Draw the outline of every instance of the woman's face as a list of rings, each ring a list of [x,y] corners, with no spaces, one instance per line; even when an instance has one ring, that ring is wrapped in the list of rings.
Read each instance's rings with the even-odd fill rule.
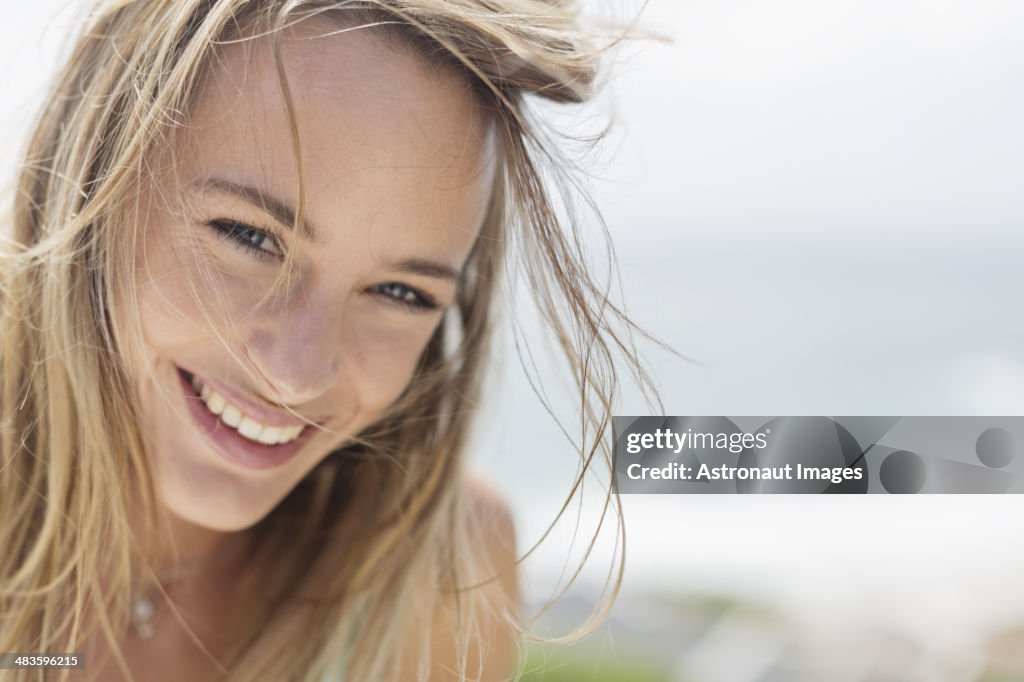
[[[145,352],[137,386],[144,419],[143,430],[163,503],[176,517],[215,530],[239,530],[258,522],[327,454],[373,422],[407,387],[420,356],[456,292],[456,278],[473,245],[485,213],[494,176],[493,138],[488,121],[463,80],[428,64],[381,33],[362,29],[324,37],[339,27],[307,21],[287,36],[282,52],[300,137],[306,220],[312,239],[293,233],[298,177],[289,121],[268,40],[225,48],[205,83],[192,117],[173,155],[157,161],[157,179],[146,194],[135,278]],[[282,244],[295,249],[295,270],[281,293],[261,302],[279,271]],[[325,429],[306,427],[282,405]]]

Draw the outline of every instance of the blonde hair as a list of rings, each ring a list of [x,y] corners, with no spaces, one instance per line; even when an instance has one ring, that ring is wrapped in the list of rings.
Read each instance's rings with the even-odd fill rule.
[[[132,317],[132,274],[137,238],[132,220],[150,159],[182,129],[218,45],[251,36],[257,26],[277,42],[282,28],[312,16],[332,16],[347,25],[372,25],[467,78],[496,121],[500,161],[489,213],[465,268],[456,304],[428,344],[409,388],[377,423],[325,459],[257,527],[256,556],[242,582],[239,611],[233,614],[234,645],[224,665],[229,679],[321,679],[346,661],[346,676],[354,680],[394,679],[399,650],[428,645],[402,629],[412,605],[432,604],[455,593],[462,679],[476,669],[466,653],[478,626],[472,614],[496,613],[515,631],[526,630],[513,605],[497,603],[494,591],[485,589],[499,567],[487,566],[460,481],[467,432],[477,404],[492,326],[491,310],[511,242],[540,309],[573,372],[581,400],[581,469],[566,506],[597,457],[606,455],[617,353],[646,381],[627,336],[631,325],[586,268],[583,230],[573,221],[561,220],[545,175],[572,195],[572,176],[523,106],[528,94],[567,104],[590,96],[601,50],[586,37],[569,2],[546,0],[114,0],[95,9],[47,101],[30,142],[14,200],[12,244],[3,255],[0,336],[0,651],[67,651],[96,629],[115,651],[126,629],[131,587],[141,572],[129,518],[157,519],[150,465],[145,456],[126,352],[136,340],[118,331]],[[277,51],[278,77],[287,103],[287,80]],[[619,561],[607,604],[609,608],[622,575]],[[621,532],[621,515],[610,492],[604,505],[615,509]],[[28,680],[37,673],[19,670],[11,679]]]

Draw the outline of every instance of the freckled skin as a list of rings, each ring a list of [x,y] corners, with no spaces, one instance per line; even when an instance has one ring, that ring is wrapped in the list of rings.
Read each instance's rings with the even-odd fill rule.
[[[257,523],[330,451],[368,425],[405,390],[422,351],[441,319],[441,312],[413,312],[370,288],[396,281],[422,291],[442,305],[453,301],[455,283],[423,275],[397,272],[383,264],[383,259],[424,258],[461,269],[479,232],[493,181],[493,137],[486,118],[459,77],[441,72],[383,34],[364,30],[323,37],[337,26],[308,20],[291,32],[282,47],[302,143],[305,216],[322,238],[316,245],[297,237],[255,206],[228,194],[201,190],[203,181],[213,177],[260,188],[295,205],[297,176],[287,115],[267,43],[225,47],[202,91],[187,132],[172,155],[156,159],[157,179],[144,196],[136,280],[146,358],[136,359],[153,367],[152,376],[140,370],[138,389],[149,456],[153,458],[160,499],[178,520],[211,531],[238,531]],[[270,470],[248,470],[221,458],[187,412],[175,365],[206,375],[265,403],[286,405],[310,419],[329,417],[328,433],[318,433],[294,458]],[[296,248],[296,269],[284,295],[259,305],[275,276],[277,263],[240,249],[206,223],[227,218],[274,232]]]

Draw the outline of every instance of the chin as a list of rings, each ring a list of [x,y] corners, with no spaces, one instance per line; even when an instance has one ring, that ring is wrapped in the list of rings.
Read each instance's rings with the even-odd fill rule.
[[[216,467],[204,466],[203,462],[190,461],[185,458],[159,458],[154,472],[155,484],[161,505],[172,515],[195,526],[216,532],[238,532],[259,524],[287,494],[292,486],[287,479],[255,480]]]
[[[168,503],[165,499],[164,504],[168,511],[180,520],[184,521],[194,526],[211,531],[225,533],[232,533],[244,531],[256,525],[265,518],[273,507],[245,508],[240,507],[230,508],[219,505],[195,504],[182,504]]]

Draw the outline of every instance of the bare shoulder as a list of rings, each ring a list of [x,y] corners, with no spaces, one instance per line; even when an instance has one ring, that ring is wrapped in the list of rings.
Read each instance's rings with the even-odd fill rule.
[[[498,488],[486,478],[475,472],[467,472],[463,485],[464,510],[475,546],[469,550],[480,559],[478,574],[468,578],[468,582],[477,586],[471,589],[475,597],[471,621],[476,624],[467,641],[468,650],[464,652],[468,679],[484,682],[498,682],[511,679],[515,667],[517,634],[510,620],[519,612],[519,587],[514,517],[509,504]],[[460,657],[456,642],[460,638],[457,624],[461,621],[452,600],[445,598],[429,618],[431,634],[431,657],[429,682],[455,682],[463,679],[456,674]],[[415,656],[411,651],[403,668],[412,677],[417,664]]]
[[[474,525],[479,544],[477,550],[483,560],[481,579],[488,583],[480,588],[486,591],[488,598],[482,600],[476,618],[480,626],[479,637],[468,660],[480,660],[480,667],[470,673],[478,673],[480,681],[489,682],[511,679],[516,657],[516,634],[508,619],[510,615],[519,613],[520,599],[516,534],[513,512],[504,495],[494,483],[478,471],[470,469],[465,478],[465,499],[470,522]],[[452,655],[439,652],[442,658]]]
[[[485,588],[490,594],[493,602],[502,602],[518,612],[519,588],[517,543],[514,516],[509,504],[500,490],[488,479],[477,472],[469,472],[465,478],[466,511],[471,529],[471,536],[476,544],[475,551],[480,560],[476,580],[488,582]]]
[[[478,471],[470,469],[465,478],[467,510],[471,520],[478,528],[487,541],[489,558],[496,562],[515,560],[516,538],[514,517],[510,507],[503,494],[493,482]]]

